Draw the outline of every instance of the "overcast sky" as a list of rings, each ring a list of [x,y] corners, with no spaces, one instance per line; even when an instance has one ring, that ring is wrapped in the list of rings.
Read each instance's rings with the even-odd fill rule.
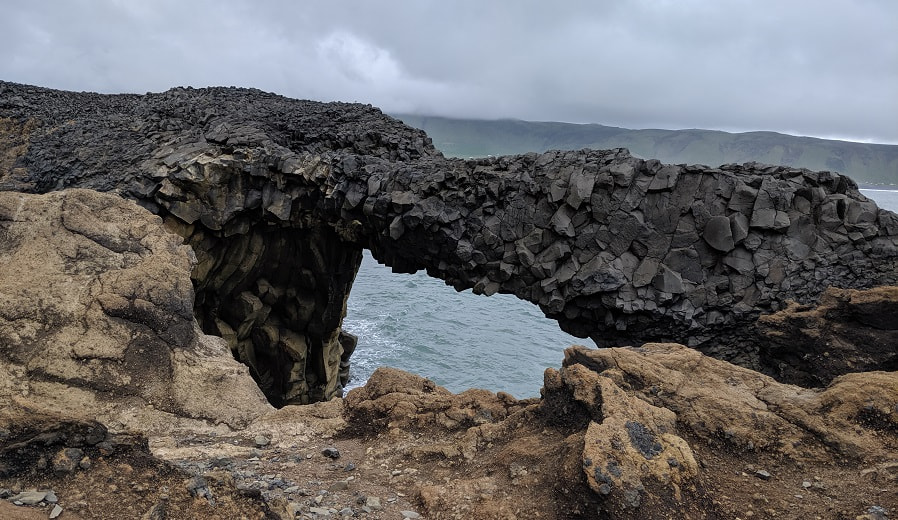
[[[254,87],[298,98],[368,102],[388,111],[490,119],[501,118],[605,124],[633,128],[705,128],[735,131],[770,130],[796,134],[898,144],[898,0],[736,0],[524,1],[379,0],[375,1],[147,0],[0,0],[0,79],[73,90],[144,93],[179,86],[232,85]]]

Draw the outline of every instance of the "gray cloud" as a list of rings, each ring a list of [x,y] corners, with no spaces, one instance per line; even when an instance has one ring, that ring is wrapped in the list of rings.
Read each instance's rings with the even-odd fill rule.
[[[750,1],[746,0],[520,1],[354,1],[309,2],[230,0],[186,2],[182,0],[68,0],[46,1],[15,0],[5,2],[0,28],[0,78],[67,89],[112,92],[160,91],[176,85],[235,85],[256,87],[294,97],[371,103],[387,110],[452,116],[593,122],[635,128],[713,128],[729,130],[771,130],[806,135],[898,143],[898,4],[890,0]]]

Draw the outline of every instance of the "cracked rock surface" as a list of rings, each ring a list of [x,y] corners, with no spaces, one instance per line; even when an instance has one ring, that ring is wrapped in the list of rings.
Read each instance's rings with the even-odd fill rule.
[[[74,189],[42,195],[0,192],[0,353],[0,385],[6,403],[48,413],[99,420],[141,430],[163,429],[185,421],[221,423],[237,428],[269,407],[244,365],[235,362],[222,339],[202,334],[192,313],[193,289],[189,274],[195,258],[179,238],[163,229],[161,219],[126,199],[89,190]],[[218,397],[227,390],[235,395],[225,402]]]

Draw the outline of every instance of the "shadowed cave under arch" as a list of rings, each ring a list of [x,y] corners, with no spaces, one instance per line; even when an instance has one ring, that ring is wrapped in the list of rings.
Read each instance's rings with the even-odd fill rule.
[[[755,164],[708,166],[669,165],[634,158],[625,150],[585,150],[466,160],[443,158],[424,135],[366,105],[298,101],[245,88],[175,89],[159,94],[110,96],[64,92],[0,82],[0,97],[23,102],[0,104],[0,115],[11,129],[1,151],[0,189],[39,192],[75,187],[119,192],[161,216],[195,250],[196,317],[205,331],[225,338],[274,404],[305,403],[341,395],[356,339],[341,330],[346,301],[364,249],[399,273],[423,270],[460,290],[471,288],[477,294],[509,293],[536,304],[565,331],[603,346],[663,340],[683,342],[711,355],[774,374],[805,373],[813,367],[795,366],[795,357],[759,343],[753,327],[758,315],[780,309],[788,299],[811,303],[828,286],[859,288],[898,282],[898,217],[863,197],[850,179],[837,174]]]

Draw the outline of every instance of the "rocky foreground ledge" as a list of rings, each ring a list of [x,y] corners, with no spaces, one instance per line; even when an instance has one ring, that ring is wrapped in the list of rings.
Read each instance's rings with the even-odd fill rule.
[[[569,332],[604,346],[637,345],[650,341],[678,342],[791,383],[825,385],[846,371],[892,369],[897,361],[893,347],[854,341],[862,352],[826,356],[827,347],[789,341],[799,330],[771,342],[757,329],[758,317],[779,311],[790,304],[814,305],[827,288],[862,289],[898,283],[898,217],[863,197],[852,180],[834,173],[761,165],[670,165],[634,158],[625,150],[581,150],[464,161],[442,157],[424,133],[408,127],[369,106],[294,100],[246,88],[177,89],[148,95],[106,95],[67,92],[0,82],[0,190],[41,193],[77,187],[112,192],[133,200],[160,217],[196,253],[194,314],[203,333],[223,338],[231,352],[246,365],[269,401],[276,405],[316,402],[342,395],[356,339],[341,330],[346,300],[366,247],[380,261],[402,272],[424,269],[457,288],[487,294],[505,292],[534,303]],[[140,316],[144,308],[126,309],[112,295],[103,308]]]
[[[5,518],[425,518],[431,519],[608,518],[843,518],[884,519],[898,515],[898,372],[877,371],[837,376],[823,389],[794,387],[680,345],[651,343],[635,348],[567,349],[561,370],[547,369],[542,399],[521,400],[476,389],[455,395],[423,378],[391,369],[379,369],[366,385],[330,402],[274,409],[269,405],[244,366],[233,359],[223,339],[202,334],[192,314],[194,290],[189,278],[197,259],[156,215],[119,197],[86,190],[66,190],[43,195],[0,192],[0,403],[0,517]],[[817,342],[819,357],[864,350],[858,341],[896,345],[898,286],[826,292],[820,307],[791,305],[764,320],[769,334],[785,345],[800,337]]]

